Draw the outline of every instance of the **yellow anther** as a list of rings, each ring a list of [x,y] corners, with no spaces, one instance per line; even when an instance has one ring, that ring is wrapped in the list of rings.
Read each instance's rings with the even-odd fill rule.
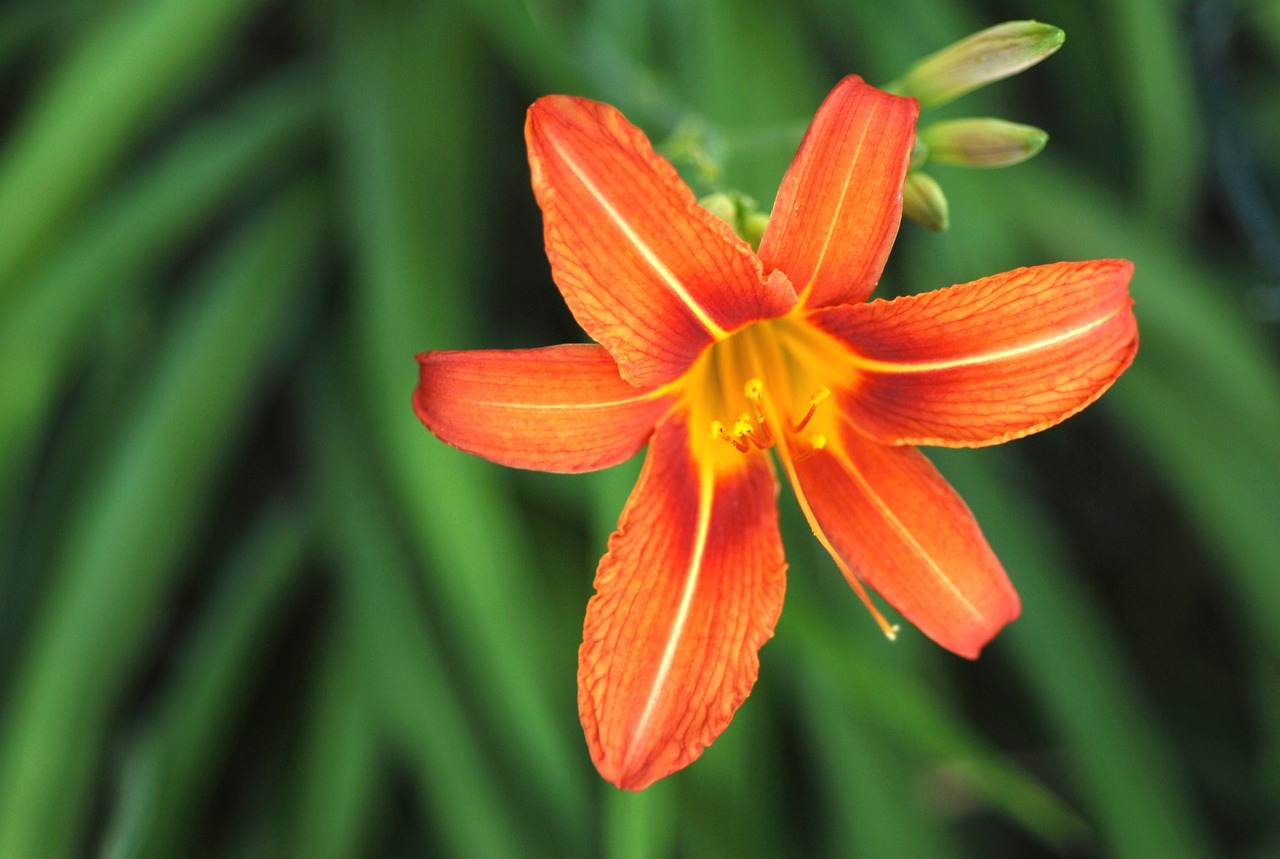
[[[744,395],[751,404],[755,420],[755,425],[753,429],[758,428],[758,434],[753,433],[753,439],[759,447],[766,448],[772,446],[773,438],[767,424],[762,404],[763,394],[763,382],[758,378],[751,378],[744,387]],[[750,416],[744,414],[738,421],[750,420]]]
[[[727,432],[721,422],[717,421],[712,421],[710,428],[712,437],[720,439],[729,443],[741,452],[745,452],[750,449],[750,444],[743,438],[743,434],[737,431],[737,427],[735,425],[735,431],[732,435]]]
[[[775,440],[769,428],[763,405],[764,389],[763,381],[758,378],[752,378],[744,385],[744,395],[750,404],[751,410],[740,413],[735,419],[730,429],[719,421],[711,421],[710,426],[710,436],[729,442],[738,450],[746,452],[753,446],[764,450],[773,447]]]
[[[808,449],[797,449],[793,452],[792,457],[795,462],[802,462],[811,456],[816,452],[824,448],[826,444],[826,440],[825,436],[819,433],[814,433],[809,436],[807,440],[810,445]]]

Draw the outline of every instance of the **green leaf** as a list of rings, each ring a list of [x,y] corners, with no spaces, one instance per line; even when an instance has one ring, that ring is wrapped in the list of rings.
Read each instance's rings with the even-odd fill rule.
[[[271,170],[276,170],[314,120],[319,101],[313,84],[299,71],[271,80],[235,101],[227,110],[186,130],[164,153],[118,184],[102,203],[64,236],[59,252],[33,271],[10,313],[0,319],[0,362],[8,371],[0,375],[0,485],[13,486],[31,443],[77,360],[84,360],[96,345],[92,328],[123,285],[143,278],[168,260],[184,241],[226,207],[227,202]]]
[[[368,854],[369,833],[381,823],[385,768],[380,765],[381,751],[373,691],[364,680],[360,637],[349,614],[337,619],[332,635],[323,643],[302,737],[303,748],[296,772],[296,803],[288,845],[294,855],[317,859],[339,859]]]
[[[0,307],[7,308],[23,284],[18,277],[34,255],[49,247],[66,218],[82,205],[164,109],[186,93],[197,77],[217,55],[252,0],[209,0],[193,4],[185,0],[136,0],[117,5],[96,19],[71,52],[63,58],[11,136],[8,147],[0,158],[0,259]]]
[[[825,731],[832,730],[847,766],[827,775],[833,780],[854,763],[848,756],[876,741],[891,743],[919,763],[933,768],[944,768],[981,802],[997,809],[1058,853],[1083,842],[1088,827],[1080,815],[1041,783],[1006,758],[970,726],[950,702],[929,687],[896,659],[874,658],[851,642],[842,643],[835,615],[817,612],[808,598],[802,601],[793,596],[787,610],[789,638],[779,643],[796,651],[792,660],[821,675],[808,677],[809,694],[829,717],[824,722],[817,713],[811,713],[810,730],[818,734],[817,743],[826,743]],[[849,800],[871,788],[864,783],[849,785]],[[840,712],[855,722],[846,738]],[[903,649],[905,641],[893,645],[895,651]],[[872,646],[888,646],[878,639]]]
[[[1070,556],[1056,538],[1052,520],[1033,499],[1016,490],[1020,480],[1010,464],[995,474],[981,468],[974,452],[965,450],[966,456],[936,456],[946,464],[945,473],[971,506],[996,552],[1010,573],[1023,599],[1023,616],[1005,631],[1026,686],[1037,696],[1044,719],[1055,728],[1064,746],[1061,756],[1074,775],[1106,855],[1121,857],[1210,857],[1206,825],[1192,797],[1176,755],[1136,681],[1122,645],[1093,607],[1097,601],[1072,584],[1072,571],[1061,560]]]
[[[948,857],[956,855],[950,841],[943,835],[938,812],[928,808],[919,788],[917,769],[892,738],[875,729],[866,712],[868,704],[824,667],[831,663],[814,660],[815,653],[806,653],[795,680],[798,702],[807,742],[805,749],[818,780],[817,792],[820,796],[831,843],[827,855]]]
[[[382,729],[418,782],[421,809],[453,856],[517,856],[522,842],[514,806],[504,802],[504,787],[484,759],[473,717],[462,708],[442,651],[425,619],[410,564],[389,525],[394,519],[377,493],[375,477],[358,451],[354,430],[341,412],[341,400],[332,386],[317,379],[310,383],[307,420],[318,481],[323,493],[327,541],[340,577],[340,604],[350,626],[360,682],[353,692],[366,696]],[[320,368],[332,363],[322,359],[315,362]]]
[[[0,745],[0,856],[62,855],[79,837],[91,774],[101,752],[111,711],[156,620],[163,595],[171,588],[205,503],[257,390],[271,375],[286,317],[298,318],[297,289],[318,245],[315,198],[296,192],[248,223],[175,317],[138,405],[99,478],[68,513],[62,550],[49,576],[47,597],[35,621],[7,705]]]
[[[154,709],[126,757],[115,811],[109,824],[102,855],[111,859],[189,855],[213,786],[208,776],[224,768],[233,736],[244,717],[248,701],[244,691],[257,683],[263,667],[261,655],[284,604],[295,588],[305,543],[304,528],[296,513],[278,505],[262,511],[232,557],[190,634],[186,636]]]

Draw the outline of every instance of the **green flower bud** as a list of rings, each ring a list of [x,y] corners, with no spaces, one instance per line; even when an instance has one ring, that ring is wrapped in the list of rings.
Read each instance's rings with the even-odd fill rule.
[[[934,179],[921,171],[915,170],[908,173],[903,189],[903,212],[905,216],[933,231],[945,231],[949,225],[949,208],[944,192]]]
[[[757,248],[769,221],[769,214],[758,211],[754,200],[750,197],[735,191],[729,192],[716,192],[703,197],[698,201],[700,206],[727,223],[739,237],[748,242],[753,248]]]
[[[965,166],[990,168],[1008,166],[1028,159],[1039,153],[1047,143],[1048,134],[1036,127],[1014,123],[994,118],[973,118],[939,122],[921,129],[919,136],[926,147],[931,161]]]
[[[918,133],[913,143],[913,149],[910,156],[908,170],[914,170],[920,168],[928,161],[929,155],[928,146]]]
[[[1048,57],[1062,45],[1066,35],[1060,28],[1033,21],[1014,21],[997,25],[967,37],[916,63],[898,80],[886,87],[889,91],[917,98],[922,107],[941,105],[982,86],[1018,73]]]
[[[719,218],[737,230],[738,208],[731,196],[722,192],[715,192],[699,199],[699,205]]]
[[[743,218],[740,233],[741,237],[751,245],[753,249],[758,250],[761,239],[770,219],[770,214],[754,211],[746,213]]]

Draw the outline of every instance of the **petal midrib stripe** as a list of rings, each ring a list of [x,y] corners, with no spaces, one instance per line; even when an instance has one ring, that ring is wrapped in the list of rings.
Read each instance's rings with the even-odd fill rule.
[[[801,305],[805,304],[821,271],[829,248],[844,208],[848,199],[852,176],[868,132],[877,109],[873,105],[864,123],[859,140],[849,161],[839,195],[839,200],[834,213],[827,226],[827,231],[816,259],[809,279],[801,293],[798,300]]]
[[[885,361],[868,357],[850,350],[853,361],[859,370],[891,374],[901,374],[938,371],[994,363],[1022,356],[1037,351],[1050,348],[1061,343],[1084,335],[1094,329],[1101,327],[1122,312],[1124,308],[1118,308],[1104,316],[1048,338],[1006,349],[979,353],[951,359],[932,361]]]
[[[677,276],[665,265],[657,254],[649,247],[611,203],[564,147],[552,137],[549,142],[561,160],[582,184],[649,266],[716,340],[727,337],[727,332],[716,323],[707,312],[694,298]]]
[[[665,691],[667,681],[685,632],[700,578],[708,537],[714,497],[714,471],[705,467],[701,473],[699,485],[700,496],[697,522],[691,559],[684,578],[685,582],[679,607],[665,646],[659,668],[651,687],[641,716],[637,724],[626,753],[625,760],[631,762],[635,753],[646,746],[646,734]]]
[[[831,450],[862,488],[867,497],[881,513],[884,518],[901,537],[911,550],[922,560],[938,581],[942,583],[965,609],[981,622],[987,621],[985,615],[959,590],[951,579],[927,550],[922,546],[911,532],[884,501],[842,448],[835,446]],[[845,419],[845,423],[856,432],[857,428]]]
[[[542,410],[560,410],[569,411],[583,409],[593,409],[617,406],[624,406],[658,399],[668,394],[662,390],[656,390],[647,393],[625,398],[600,401],[565,403],[549,403],[545,404],[522,402],[475,400],[470,402],[477,406],[486,407],[499,407],[511,409]]]

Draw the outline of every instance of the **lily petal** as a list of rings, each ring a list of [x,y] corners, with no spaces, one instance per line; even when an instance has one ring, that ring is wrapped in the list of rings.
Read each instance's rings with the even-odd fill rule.
[[[625,461],[645,444],[660,416],[670,407],[672,399],[649,388],[636,388],[621,379],[615,363],[606,350],[594,345],[567,345],[525,350],[438,351],[419,354],[420,379],[413,398],[415,411],[424,424],[443,441],[501,464],[521,468],[561,472],[580,472],[603,468]]]
[[[655,154],[646,136],[609,105],[569,96],[540,98],[529,110],[526,131],[534,192],[543,211],[545,242],[554,277],[571,310],[588,334],[612,353],[625,379],[636,384],[661,384],[677,378],[707,345],[749,322],[784,314],[795,302],[794,292],[783,276],[765,279],[753,251],[722,221],[698,206],[692,193],[669,163]]]
[[[777,484],[765,454],[745,455],[742,468],[729,474],[698,466],[689,453],[687,425],[675,416],[661,424],[653,437],[643,471],[596,574],[596,594],[589,602],[579,661],[579,710],[592,756],[602,776],[622,788],[638,790],[694,761],[724,728],[757,679],[759,647],[771,636],[783,602],[785,564],[777,522]]]
[[[841,80],[819,108],[782,182],[758,253],[766,271],[778,269],[786,273],[805,306],[817,308],[865,301],[877,284],[898,229],[902,210],[902,187],[913,145],[918,106],[915,100],[894,96],[871,87],[854,75]]]
[[[1019,598],[965,503],[925,457],[914,448],[882,446],[866,439],[846,423],[838,443],[832,443],[797,462],[786,459],[797,495],[813,529],[859,593],[864,582],[936,643],[962,656],[975,659],[984,645],[1021,611]]]
[[[1139,340],[1127,286],[1134,266],[1123,259],[1055,264],[1017,270],[926,294],[815,312],[809,321],[841,339],[855,353],[856,383],[842,400],[842,408],[864,434],[882,443],[969,446],[994,444],[1036,432],[1064,420],[1096,400],[1132,362]]]

